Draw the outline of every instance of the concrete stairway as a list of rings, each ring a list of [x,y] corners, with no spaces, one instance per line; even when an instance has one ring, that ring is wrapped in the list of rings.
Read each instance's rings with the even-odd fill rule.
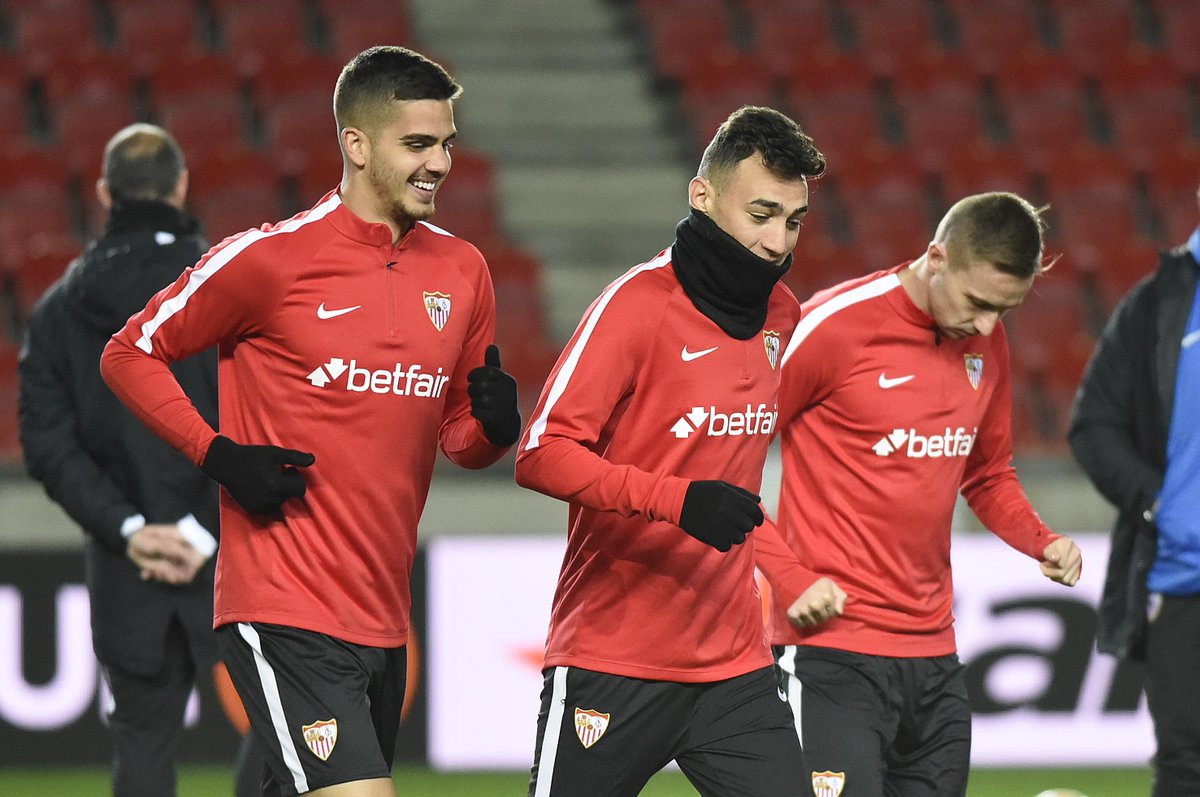
[[[683,147],[650,92],[651,74],[640,65],[633,40],[621,32],[621,6],[599,0],[410,0],[420,48],[444,62],[465,90],[455,112],[462,144],[485,152],[496,161],[503,226],[512,238],[538,254],[544,264],[543,286],[551,337],[565,342],[587,305],[608,282],[671,243],[675,223],[686,214],[686,186],[696,167],[682,156]]]

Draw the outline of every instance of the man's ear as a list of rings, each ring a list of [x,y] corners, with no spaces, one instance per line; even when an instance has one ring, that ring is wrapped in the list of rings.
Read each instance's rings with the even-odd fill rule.
[[[926,262],[929,269],[932,273],[937,273],[942,271],[948,267],[948,256],[944,242],[932,241],[927,245],[926,256]]]
[[[341,132],[342,148],[347,160],[360,168],[364,167],[370,151],[370,140],[362,130],[352,127],[345,127]]]
[[[688,191],[689,207],[707,214],[715,195],[715,189],[709,181],[700,176],[696,176],[689,182]]]
[[[97,198],[101,206],[105,212],[110,211],[112,206],[112,196],[106,181],[103,177],[97,179],[95,189]]]

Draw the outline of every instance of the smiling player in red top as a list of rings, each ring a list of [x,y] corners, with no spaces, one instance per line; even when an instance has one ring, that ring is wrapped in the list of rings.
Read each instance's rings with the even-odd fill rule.
[[[336,783],[338,795],[393,795],[389,774],[404,691],[411,571],[417,529],[438,448],[463,468],[481,468],[497,460],[520,434],[515,381],[501,369],[492,341],[495,311],[491,277],[477,248],[428,223],[438,188],[450,169],[454,100],[462,90],[439,65],[403,47],[375,47],[352,59],[338,80],[333,103],[344,161],[343,183],[310,209],[288,220],[228,238],[159,294],[110,341],[102,362],[104,377],[135,414],[223,486],[214,618],[223,655],[271,768],[266,794],[320,793]],[[219,348],[220,435],[200,418],[173,378],[169,363],[216,343]]]

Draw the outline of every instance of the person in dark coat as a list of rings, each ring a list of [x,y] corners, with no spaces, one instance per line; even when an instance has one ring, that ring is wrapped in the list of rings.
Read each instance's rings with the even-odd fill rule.
[[[1153,796],[1200,794],[1200,413],[1200,293],[1196,290],[1200,262],[1200,226],[1185,244],[1161,254],[1157,270],[1139,282],[1119,303],[1095,348],[1073,405],[1068,437],[1073,455],[1094,485],[1118,510],[1099,615],[1098,650],[1126,659],[1145,661],[1147,703],[1156,731]]]
[[[218,655],[212,625],[214,555],[218,534],[217,485],[132,416],[104,384],[97,365],[106,342],[149,298],[202,256],[207,248],[196,222],[183,211],[189,177],[178,145],[164,129],[139,123],[119,131],[106,145],[97,195],[109,215],[104,230],[35,304],[28,318],[19,359],[19,432],[27,470],[82,529],[94,648],[114,700],[106,713],[114,743],[112,793],[145,797],[175,794],[175,759],[186,702],[196,678],[209,676]],[[209,350],[175,365],[179,384],[208,421],[217,421],[216,351]]]

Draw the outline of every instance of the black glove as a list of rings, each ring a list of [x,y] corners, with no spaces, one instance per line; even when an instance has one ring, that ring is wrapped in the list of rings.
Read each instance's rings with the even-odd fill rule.
[[[472,416],[479,421],[488,440],[495,446],[505,448],[516,442],[520,435],[521,421],[517,401],[517,386],[514,378],[501,369],[498,347],[493,344],[487,347],[485,354],[485,364],[470,371],[467,376]]]
[[[727,552],[733,545],[742,543],[749,532],[765,520],[759,504],[760,498],[744,489],[723,481],[692,481],[685,494],[679,525],[688,534],[722,552]]]
[[[288,499],[302,497],[306,490],[305,478],[298,469],[312,465],[315,460],[314,454],[268,445],[241,445],[224,436],[217,435],[207,451],[201,467],[202,471],[225,488],[236,502],[252,515],[280,515],[281,504]]]

